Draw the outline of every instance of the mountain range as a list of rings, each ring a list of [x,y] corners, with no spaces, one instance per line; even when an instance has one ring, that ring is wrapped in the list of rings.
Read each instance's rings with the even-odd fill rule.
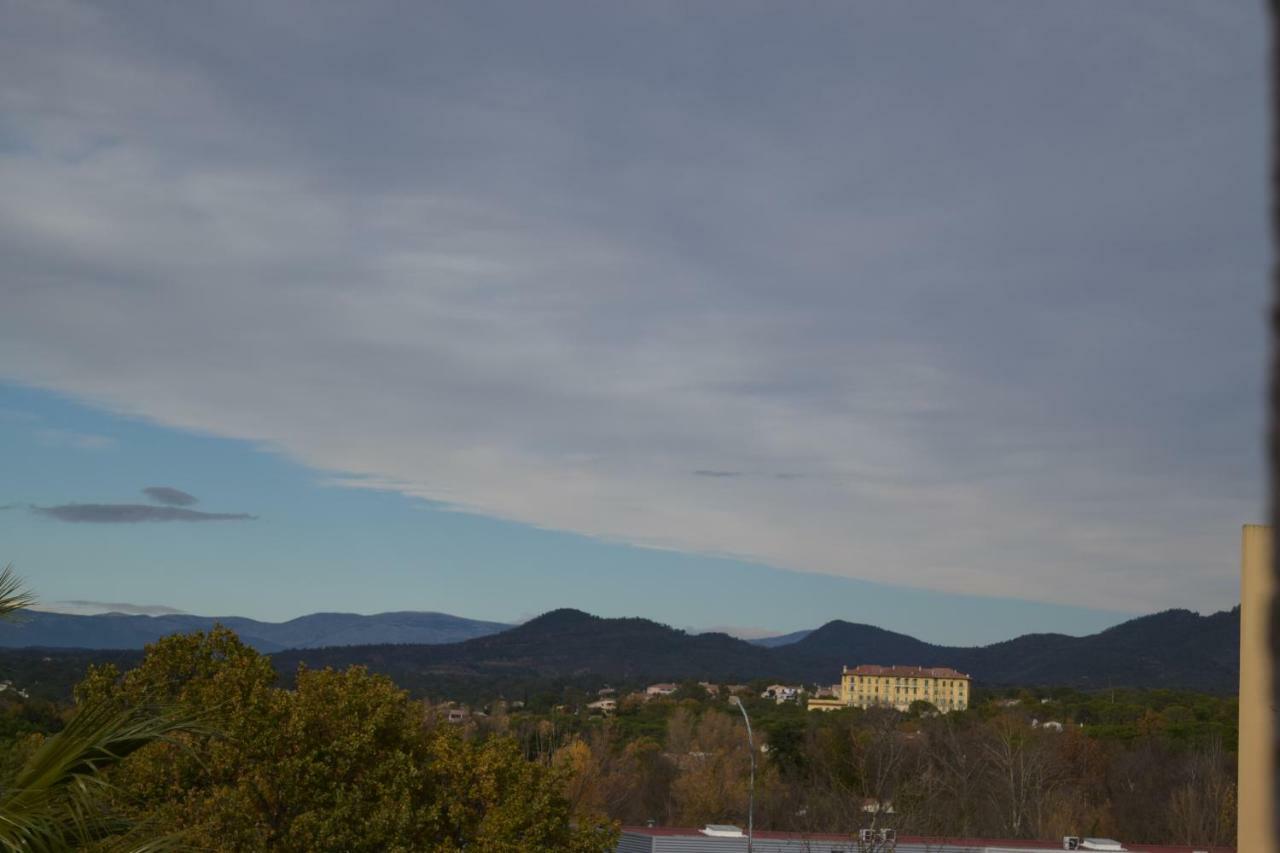
[[[748,641],[754,644],[771,648],[790,644],[803,639],[814,631],[810,629],[788,633],[781,635],[755,638]]]
[[[80,615],[28,610],[16,621],[0,622],[0,648],[40,647],[47,648],[114,649],[138,649],[168,634],[207,631],[217,623],[234,630],[245,643],[266,654],[287,649],[391,643],[435,644],[453,643],[505,630],[512,626],[501,623],[469,619],[436,612],[393,612],[371,615],[344,613],[314,613],[281,623],[271,623],[240,617],[208,617],[185,614],[131,615],[120,613]]]
[[[1131,620],[1093,635],[1031,634],[983,647],[946,647],[869,625],[835,620],[811,631],[774,639],[782,644],[750,642],[721,633],[689,633],[642,618],[602,618],[571,609],[555,610],[515,627],[434,613],[316,614],[277,624],[246,619],[182,616],[83,616],[30,612],[19,625],[0,625],[0,647],[44,647],[37,653],[45,664],[82,651],[57,653],[57,648],[135,649],[167,633],[206,630],[218,621],[237,631],[246,642],[272,655],[278,670],[287,675],[303,663],[312,667],[363,664],[417,693],[439,693],[479,687],[551,680],[606,681],[617,683],[693,679],[720,682],[766,678],[795,683],[826,684],[838,682],[842,666],[866,663],[954,667],[986,685],[1057,685],[1093,689],[1115,686],[1181,688],[1231,694],[1237,689],[1239,664],[1239,608],[1204,616],[1185,610],[1171,610]],[[0,663],[14,667],[26,654],[16,650],[0,655]]]
[[[717,633],[690,634],[642,618],[606,619],[573,610],[556,610],[509,630],[455,644],[434,646],[385,645],[284,651],[275,656],[278,669],[289,673],[301,662],[311,666],[343,666],[359,662],[389,675],[403,686],[426,685],[437,679],[578,678],[589,675],[618,682],[693,679],[721,682],[765,678],[810,684],[837,683],[842,666],[863,663],[954,667],[986,685],[1063,685],[1085,689],[1115,686],[1183,688],[1228,693],[1237,690],[1239,663],[1239,608],[1204,616],[1185,610],[1171,610],[1132,620],[1094,635],[1031,634],[984,647],[951,647],[935,645],[870,625],[833,621],[791,643],[770,648]]]

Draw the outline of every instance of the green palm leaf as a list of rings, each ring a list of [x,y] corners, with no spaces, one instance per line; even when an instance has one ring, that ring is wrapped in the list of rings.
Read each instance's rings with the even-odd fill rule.
[[[109,807],[112,786],[102,772],[144,746],[196,728],[193,723],[170,712],[156,712],[101,703],[81,709],[62,731],[47,738],[32,754],[9,788],[0,793],[0,850],[41,852],[71,849],[113,838],[117,843],[104,848],[138,851],[176,850],[178,838],[154,838],[130,843],[130,825]]]
[[[14,573],[12,565],[7,565],[0,572],[0,618],[8,617],[20,610],[30,607],[36,602],[35,596],[26,589],[24,581]]]

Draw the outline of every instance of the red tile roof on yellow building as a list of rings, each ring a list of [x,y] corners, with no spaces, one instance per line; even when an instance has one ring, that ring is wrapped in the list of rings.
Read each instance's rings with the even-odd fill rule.
[[[899,677],[923,677],[969,679],[971,677],[953,669],[944,667],[894,666],[884,666],[865,664],[854,668],[844,667],[843,672],[847,675]]]

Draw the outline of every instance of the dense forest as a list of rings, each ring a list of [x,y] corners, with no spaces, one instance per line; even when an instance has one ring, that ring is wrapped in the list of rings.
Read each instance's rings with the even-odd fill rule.
[[[587,707],[597,692],[573,681],[532,684],[521,699],[474,706],[461,723],[447,723],[452,696],[413,700],[390,680],[362,669],[302,669],[282,683],[270,659],[222,630],[163,639],[129,670],[111,663],[91,668],[75,689],[75,705],[0,693],[0,737],[6,781],[45,739],[87,706],[176,708],[199,724],[138,750],[105,774],[111,785],[111,808],[136,829],[222,850],[608,850],[619,824],[701,825],[710,822],[745,822],[750,755],[743,721],[724,684],[708,689],[690,680],[671,697],[648,700],[619,686],[617,712],[606,716]],[[739,693],[754,723],[758,758],[755,822],[760,828],[853,833],[865,826],[893,826],[903,833],[948,837],[1056,838],[1066,834],[1102,834],[1133,840],[1205,844],[1233,842],[1235,829],[1236,701],[1232,697],[1173,690],[978,689],[970,710],[944,715],[921,703],[907,713],[881,710],[810,713],[797,704],[761,699],[759,682]]]

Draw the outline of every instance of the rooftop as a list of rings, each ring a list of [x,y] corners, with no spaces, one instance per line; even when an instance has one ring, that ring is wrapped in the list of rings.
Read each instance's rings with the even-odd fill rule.
[[[1063,849],[1062,840],[1050,841],[1019,839],[911,837],[899,833],[896,842],[897,853],[915,853],[926,850],[930,853],[1030,853]],[[678,848],[683,851],[745,851],[745,833],[740,835],[729,830],[741,831],[740,827],[716,825],[714,836],[705,830],[713,828],[671,827],[622,827],[623,837],[646,838],[696,839],[701,842],[697,847],[683,844]],[[814,842],[856,843],[856,834],[842,833],[799,833],[756,830],[754,834],[755,848],[762,853],[810,850]],[[1235,853],[1235,848],[1203,845],[1152,844],[1125,842],[1119,849],[1132,853]]]
[[[870,664],[864,664],[853,668],[844,667],[844,674],[878,676],[901,677],[923,677],[969,679],[970,676],[950,668],[943,667],[901,666],[882,666]]]

